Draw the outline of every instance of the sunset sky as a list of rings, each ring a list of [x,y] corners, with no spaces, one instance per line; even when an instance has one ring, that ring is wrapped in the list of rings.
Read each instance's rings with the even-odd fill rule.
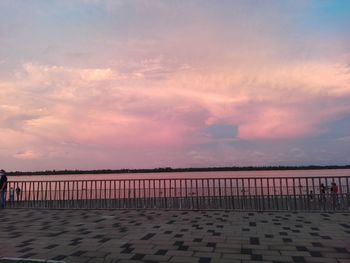
[[[350,164],[350,4],[348,0],[281,1],[244,0],[240,1],[182,0],[171,1],[145,0],[49,0],[33,1],[0,0],[0,168],[12,171],[18,170],[129,168],[231,166],[260,165],[305,165]]]

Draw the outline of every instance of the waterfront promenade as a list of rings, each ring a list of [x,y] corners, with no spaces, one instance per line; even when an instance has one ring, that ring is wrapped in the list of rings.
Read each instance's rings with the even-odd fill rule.
[[[247,262],[334,262],[343,263],[350,262],[350,213],[346,212],[333,213],[275,212],[199,211],[134,210],[72,210],[6,209],[0,211],[0,257],[7,257],[41,259],[75,263],[124,262],[173,262],[224,263]]]

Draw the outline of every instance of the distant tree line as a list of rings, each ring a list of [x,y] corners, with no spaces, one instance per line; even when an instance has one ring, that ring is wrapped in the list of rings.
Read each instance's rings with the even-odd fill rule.
[[[7,173],[10,175],[60,175],[71,174],[114,174],[137,173],[160,173],[183,172],[203,172],[226,171],[263,171],[286,170],[309,170],[332,169],[350,169],[350,165],[330,165],[324,166],[312,165],[307,166],[246,166],[242,167],[238,166],[226,167],[207,167],[199,168],[195,167],[185,168],[174,168],[168,167],[148,169],[110,169],[88,170],[57,170],[35,171],[17,171]]]

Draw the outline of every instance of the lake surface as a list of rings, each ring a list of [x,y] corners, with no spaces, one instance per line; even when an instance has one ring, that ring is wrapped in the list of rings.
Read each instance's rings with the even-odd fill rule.
[[[106,180],[129,179],[185,179],[208,178],[262,178],[285,177],[289,178],[298,177],[327,177],[350,176],[350,169],[325,169],[321,170],[295,170],[273,171],[233,171],[199,172],[183,172],[161,173],[136,173],[114,174],[81,174],[59,175],[31,176],[10,176],[9,181],[48,181],[83,180]]]

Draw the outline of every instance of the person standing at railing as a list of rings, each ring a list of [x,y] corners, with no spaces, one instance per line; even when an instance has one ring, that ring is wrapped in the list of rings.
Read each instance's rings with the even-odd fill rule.
[[[16,196],[18,202],[20,200],[20,196],[21,190],[17,185],[16,192]]]
[[[11,187],[9,191],[9,195],[10,207],[13,207],[14,203],[14,194],[15,192],[13,187]]]
[[[4,170],[0,170],[0,202],[0,209],[6,208],[5,207],[6,198],[7,184],[7,179],[6,172]]]
[[[334,209],[338,207],[339,203],[338,196],[338,187],[335,182],[332,182],[331,190],[331,194],[333,207]]]
[[[321,182],[319,193],[320,191],[320,203],[321,207],[319,207],[325,209],[326,207],[326,186],[322,183]]]
[[[314,195],[313,190],[310,190],[309,195],[308,196],[310,201],[313,202],[314,200]]]

